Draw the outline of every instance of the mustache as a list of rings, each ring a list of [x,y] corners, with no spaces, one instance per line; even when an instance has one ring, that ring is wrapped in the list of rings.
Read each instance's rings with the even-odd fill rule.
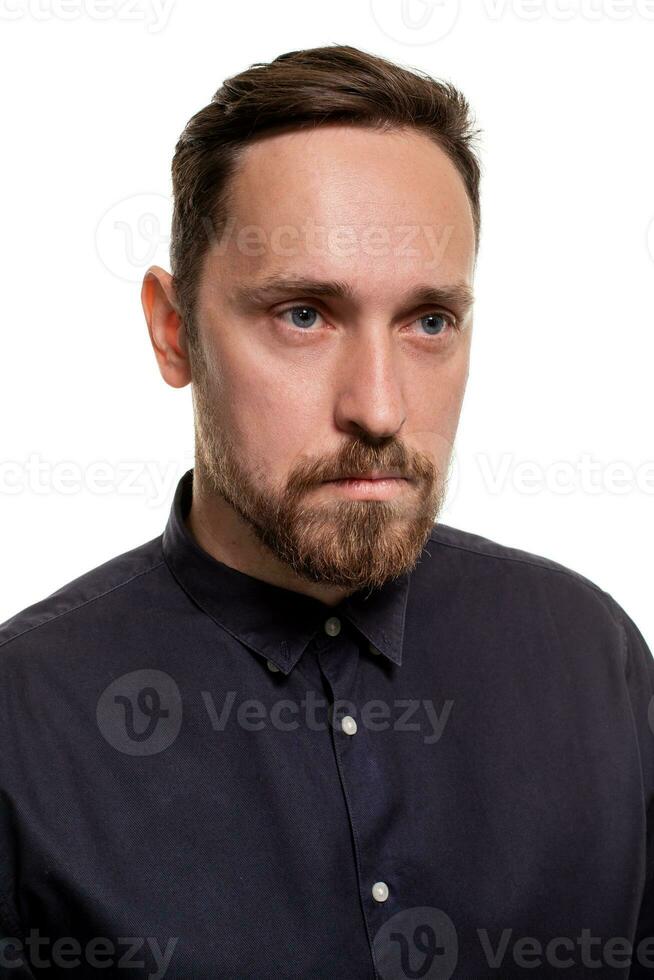
[[[380,448],[358,440],[346,444],[334,461],[317,460],[301,465],[289,482],[296,486],[308,486],[318,483],[346,479],[359,478],[371,473],[387,474],[414,482],[419,479],[433,479],[435,468],[429,457],[422,453],[410,453],[403,444],[396,440]]]

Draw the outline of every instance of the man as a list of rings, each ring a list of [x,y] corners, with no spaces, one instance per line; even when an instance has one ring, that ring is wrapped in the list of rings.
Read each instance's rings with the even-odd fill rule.
[[[0,631],[0,910],[2,967],[8,977],[50,974],[233,978],[560,977],[640,977],[654,972],[652,656],[635,624],[611,596],[580,574],[549,560],[437,522],[469,368],[474,271],[479,239],[479,172],[467,103],[455,88],[345,45],[287,53],[230,79],[184,129],[173,160],[172,274],[153,266],[143,279],[142,302],[160,373],[173,388],[193,383],[196,465],[180,479],[164,534],[92,570],[7,622]]]

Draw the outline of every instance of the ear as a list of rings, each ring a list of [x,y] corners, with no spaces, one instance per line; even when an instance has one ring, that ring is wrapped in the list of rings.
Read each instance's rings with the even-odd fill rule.
[[[150,337],[160,372],[166,383],[177,388],[187,385],[192,380],[188,352],[188,341],[185,325],[179,313],[172,276],[159,266],[150,266],[145,274],[141,292],[141,299]]]

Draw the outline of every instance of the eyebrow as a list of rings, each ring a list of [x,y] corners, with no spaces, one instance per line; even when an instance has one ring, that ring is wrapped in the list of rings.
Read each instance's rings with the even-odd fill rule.
[[[310,295],[315,297],[335,299],[351,303],[355,303],[355,292],[350,284],[342,280],[318,280],[306,277],[289,277],[281,275],[271,275],[256,283],[246,283],[235,287],[230,296],[233,303],[242,307],[259,308],[276,300],[281,300],[286,295]],[[430,284],[419,285],[405,294],[402,301],[406,310],[420,306],[452,307],[463,317],[474,304],[474,294],[466,282],[460,281],[449,285],[438,286]]]

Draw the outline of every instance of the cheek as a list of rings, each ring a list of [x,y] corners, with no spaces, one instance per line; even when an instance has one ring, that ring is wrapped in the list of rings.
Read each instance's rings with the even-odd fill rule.
[[[221,383],[221,397],[226,408],[223,418],[228,425],[236,443],[242,449],[245,463],[252,468],[257,468],[271,480],[282,480],[287,470],[315,439],[320,413],[318,407],[320,397],[315,387],[304,373],[300,377],[285,366],[284,371],[277,371],[270,365],[248,363],[237,366],[233,363],[224,365]]]
[[[451,453],[459,420],[465,389],[468,370],[467,357],[452,357],[447,363],[441,363],[435,371],[427,372],[419,384],[413,384],[413,394],[407,406],[407,430],[416,446],[441,461]]]

